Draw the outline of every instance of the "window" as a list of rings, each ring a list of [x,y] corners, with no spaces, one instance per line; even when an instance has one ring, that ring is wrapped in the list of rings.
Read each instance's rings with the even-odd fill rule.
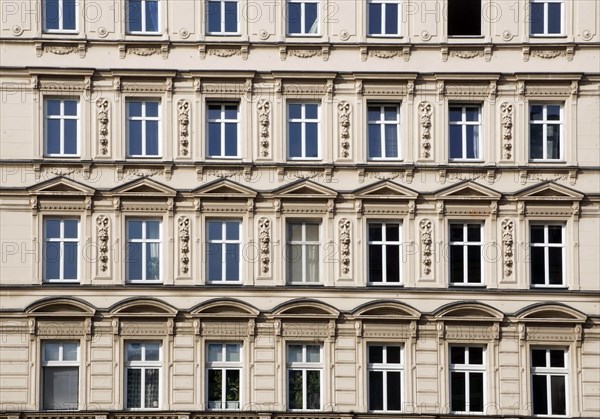
[[[450,106],[449,111],[449,121],[450,159],[457,160],[481,160],[481,114],[479,106],[469,105],[467,106]]]
[[[75,341],[66,341],[62,342],[48,341],[42,343],[42,390],[41,394],[42,400],[42,408],[45,410],[78,410],[79,392],[79,343]]]
[[[208,104],[208,156],[221,158],[234,157],[239,157],[238,143],[239,109],[238,104]]]
[[[128,342],[125,348],[126,353],[125,374],[125,397],[127,409],[158,409],[160,406],[159,394],[161,394],[161,344],[158,342]]]
[[[43,0],[43,27],[45,32],[77,32],[77,0]]]
[[[482,15],[481,0],[448,0],[448,12],[447,16],[448,20],[448,36],[481,36],[481,23]]]
[[[293,283],[315,283],[319,282],[319,224],[306,222],[290,222],[287,226],[287,236],[286,257],[288,269],[288,282]]]
[[[239,32],[238,25],[239,20],[238,15],[238,0],[208,0],[207,5],[207,34],[217,35],[236,34]]]
[[[530,226],[530,250],[531,282],[533,287],[564,287],[564,262],[565,258],[564,225],[543,224],[543,225],[534,224]]]
[[[401,5],[401,0],[369,0],[367,5],[368,27],[368,34],[372,36],[396,36],[400,35],[401,15],[400,11]]]
[[[558,160],[562,159],[562,144],[561,146],[563,120],[562,113],[562,106],[558,104],[553,104],[543,105],[539,104],[530,106],[530,160]]]
[[[483,413],[485,401],[485,351],[483,347],[471,346],[450,346],[450,382],[451,404],[451,411],[455,413],[469,413],[474,412]]]
[[[155,34],[159,32],[159,0],[127,0],[127,32],[133,34]]]
[[[287,0],[287,31],[289,35],[317,35],[319,32],[318,14],[319,2],[317,1],[295,0]]]
[[[530,34],[533,36],[546,36],[561,35],[563,34],[564,8],[563,0],[530,0]]]
[[[207,397],[208,409],[223,410],[240,409],[240,393],[241,389],[240,384],[242,367],[241,356],[241,345],[233,343],[224,344],[218,343],[208,343],[207,348],[206,375],[207,379]]]
[[[397,223],[378,222],[380,223],[368,223],[368,281],[373,284],[399,284],[401,281],[401,251],[402,247],[401,240],[401,225]]]
[[[535,348],[531,350],[531,370],[533,409],[533,415],[563,416],[567,416],[567,402],[566,391],[568,370],[567,369],[567,351],[563,349]]]
[[[288,410],[317,410],[321,409],[322,369],[322,346],[317,344],[289,344],[287,350],[288,394]]]
[[[368,153],[369,159],[397,159],[400,157],[399,148],[399,130],[400,126],[399,113],[399,106],[395,105],[368,105]]]
[[[127,154],[131,157],[160,157],[160,116],[159,118],[160,105],[160,101],[149,101],[127,100],[127,117],[128,121],[127,130],[128,142],[127,140],[128,149]]]
[[[215,283],[239,282],[241,278],[241,223],[238,221],[215,221],[207,221],[207,245],[206,250],[207,272],[207,281]]]
[[[319,139],[320,135],[319,130],[319,105],[314,103],[293,103],[288,105],[288,157],[291,159],[318,159],[320,154],[319,149]]]
[[[368,345],[368,409],[371,411],[400,411],[402,404],[403,353],[402,346],[396,345]]]
[[[57,281],[73,282],[78,280],[79,254],[79,221],[74,219],[44,219],[43,277],[44,281],[49,282],[59,282]]]
[[[65,156],[67,157],[79,155],[79,104],[78,100],[70,99],[47,99],[45,102],[45,152],[47,156]]]
[[[451,285],[482,285],[483,281],[482,246],[482,232],[483,226],[480,224],[453,224],[450,224],[450,248],[449,252],[450,264],[450,281]]]
[[[128,281],[160,281],[160,264],[161,246],[160,221],[152,220],[127,220],[127,243],[126,276]]]

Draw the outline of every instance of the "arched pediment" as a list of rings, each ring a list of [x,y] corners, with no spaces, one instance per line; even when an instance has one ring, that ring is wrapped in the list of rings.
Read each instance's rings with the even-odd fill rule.
[[[434,312],[434,316],[437,320],[460,321],[478,321],[499,322],[504,319],[504,313],[486,304],[478,302],[457,302],[444,305]]]
[[[234,299],[214,299],[201,303],[190,309],[190,314],[197,317],[217,318],[256,318],[259,314],[259,310],[252,306],[244,302]]]
[[[174,189],[148,178],[144,177],[129,182],[112,189],[111,192],[114,196],[129,197],[139,197],[150,198],[165,197],[163,198],[171,197],[175,197],[176,193]]]
[[[48,298],[37,301],[32,304],[25,309],[25,313],[32,316],[49,317],[93,317],[96,311],[96,308],[90,304],[84,301],[78,299],[66,297],[60,298]]]
[[[524,308],[515,314],[519,322],[556,323],[586,323],[587,317],[585,314],[566,305],[554,303],[538,303]]]
[[[161,300],[149,298],[132,298],[117,303],[109,308],[109,312],[112,316],[123,317],[175,317],[177,313],[177,309]]]
[[[330,319],[335,319],[339,317],[340,312],[332,306],[317,300],[302,299],[289,301],[278,306],[273,309],[273,315],[277,318],[307,318]]]
[[[244,199],[256,197],[257,193],[256,191],[252,189],[227,179],[220,179],[197,188],[192,191],[193,195],[198,197],[209,198],[244,198]]]
[[[501,197],[500,193],[492,189],[469,180],[441,189],[434,193],[434,197],[439,200],[466,200],[470,201],[474,200],[493,201],[498,201]]]
[[[421,313],[417,310],[405,304],[395,301],[374,301],[361,305],[355,309],[352,314],[358,319],[389,320],[417,320],[421,317]]]
[[[92,196],[95,194],[96,190],[88,186],[70,179],[60,176],[47,180],[32,186],[28,190],[31,195],[42,196],[48,195],[49,196]]]
[[[308,180],[302,179],[277,189],[273,193],[274,198],[290,198],[313,199],[328,199],[337,197],[338,192],[332,189]]]
[[[537,201],[535,200],[546,201],[550,200],[557,201],[580,201],[583,199],[584,195],[574,190],[550,181],[547,181],[518,191],[514,196],[520,200],[527,201]]]
[[[419,193],[389,180],[383,180],[358,189],[353,192],[353,195],[357,198],[366,199],[405,200],[414,200],[418,198]]]

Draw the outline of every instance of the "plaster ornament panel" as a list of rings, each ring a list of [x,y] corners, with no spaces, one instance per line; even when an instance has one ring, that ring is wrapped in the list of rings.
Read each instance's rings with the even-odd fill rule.
[[[501,113],[502,135],[502,142],[503,158],[509,160],[507,159],[512,159],[512,144],[513,136],[512,132],[513,124],[513,105],[508,103],[503,103],[501,106]]]
[[[343,217],[338,224],[339,228],[340,258],[341,270],[342,274],[346,275],[349,274],[351,265],[351,221]]]
[[[433,229],[433,224],[431,220],[427,219],[424,219],[419,222],[420,232],[421,249],[422,257],[422,270],[424,275],[428,276],[432,273],[432,269],[433,263],[432,259]]]
[[[350,123],[351,105],[346,101],[342,101],[338,103],[339,126],[340,138],[340,154],[342,158],[348,158],[350,155],[350,129],[351,121]]]
[[[260,149],[260,155],[263,157],[269,157],[270,151],[270,128],[271,120],[270,122],[271,103],[265,99],[261,99],[257,104],[257,108],[259,113],[259,127]]]
[[[109,148],[109,114],[110,110],[109,106],[109,102],[106,98],[101,98],[96,101],[97,114],[98,132],[98,138],[100,149],[100,153],[107,156]]]
[[[287,54],[288,56],[292,56],[300,58],[311,58],[313,57],[322,55],[322,51],[318,49],[296,49],[288,48],[287,50]]]
[[[513,274],[514,256],[514,222],[509,219],[504,219],[501,224],[502,228],[502,241],[503,263],[504,277],[509,277]]]
[[[97,217],[96,222],[97,229],[98,251],[98,265],[101,272],[108,272],[109,252],[109,248],[108,244],[109,240],[109,226],[110,222],[107,216],[102,215]]]
[[[418,107],[419,111],[419,116],[421,132],[421,158],[431,158],[432,140],[431,132],[432,122],[432,116],[433,112],[432,105],[428,102],[421,102]]]
[[[178,124],[179,142],[180,154],[183,156],[189,156],[189,136],[190,114],[190,103],[186,100],[182,99],[177,102],[178,116]]]
[[[179,253],[179,269],[181,274],[188,274],[190,270],[190,221],[189,217],[185,216],[181,216],[178,220]]]
[[[385,59],[390,59],[396,57],[400,55],[400,51],[396,50],[388,50],[374,49],[370,49],[367,54],[371,57],[375,57]]]
[[[262,218],[258,221],[259,233],[259,240],[260,262],[260,269],[262,274],[267,274],[270,269],[270,254],[271,230],[270,232],[271,223],[268,218]]]
[[[470,59],[478,57],[483,57],[484,55],[484,51],[482,50],[464,49],[452,49],[448,52],[451,57],[455,57],[463,59]]]
[[[209,56],[210,55],[218,57],[225,58],[226,58],[241,54],[241,52],[239,48],[211,48],[207,50]]]
[[[484,98],[489,96],[489,85],[474,85],[467,85],[447,84],[445,87],[445,93],[447,96],[462,97],[479,97]]]
[[[69,176],[75,174],[81,174],[83,169],[78,167],[66,167],[48,166],[44,166],[40,168],[40,175],[48,175],[65,176]]]
[[[37,84],[40,90],[46,91],[73,92],[80,92],[84,90],[84,83],[82,82],[55,80],[54,80],[43,79],[39,80]]]

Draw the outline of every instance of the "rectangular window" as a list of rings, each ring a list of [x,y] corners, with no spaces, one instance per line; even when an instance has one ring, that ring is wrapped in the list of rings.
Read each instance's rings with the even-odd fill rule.
[[[79,101],[74,99],[46,99],[44,104],[45,112],[45,152],[47,156],[75,157],[79,155]]]
[[[293,159],[318,159],[320,156],[320,110],[319,104],[313,103],[290,103],[288,106],[288,158]]]
[[[530,226],[530,249],[531,283],[533,287],[565,287],[564,274],[566,245],[564,239],[564,225],[540,224],[534,224]]]
[[[322,345],[316,344],[291,344],[287,347],[288,403],[288,410],[320,410],[322,407],[322,396],[321,392],[322,386],[322,373],[323,369],[322,360]]]
[[[42,410],[74,410],[78,409],[79,393],[79,365],[80,361],[79,350],[79,343],[75,341],[48,341],[42,343],[42,362],[41,366],[42,382]]]
[[[397,285],[401,283],[401,257],[402,253],[401,224],[397,223],[378,222],[378,223],[368,223],[368,282],[374,284],[395,284]]]
[[[399,345],[368,345],[368,409],[371,411],[402,411],[402,388],[404,367],[403,356],[403,348]]]
[[[207,33],[213,35],[219,35],[238,34],[239,31],[238,26],[239,19],[238,14],[238,0],[207,0],[207,16],[206,20],[207,24]]]
[[[320,282],[319,275],[319,229],[320,227],[318,223],[301,222],[291,222],[287,224],[287,238],[286,253],[288,282],[293,283],[316,283]]]
[[[567,379],[568,375],[567,360],[567,350],[561,349],[532,348],[531,353],[531,370],[533,413],[534,415],[555,416],[567,416]]]
[[[206,256],[207,276],[208,282],[217,283],[224,283],[239,282],[241,279],[241,222],[237,221],[230,221],[215,220],[206,222],[207,236]]]
[[[159,33],[159,0],[127,0],[126,6],[127,18],[127,32],[133,34],[155,34]]]
[[[206,375],[207,383],[207,397],[208,409],[213,410],[240,410],[241,374],[242,370],[241,349],[241,345],[234,343],[220,344],[222,343],[208,343],[207,348]]]
[[[450,264],[450,285],[483,285],[483,280],[482,246],[483,244],[483,224],[457,224],[451,223],[450,228],[449,258]]]
[[[126,274],[127,281],[152,281],[156,282],[160,281],[161,238],[161,222],[156,220],[127,220],[127,231]]]
[[[562,131],[563,123],[562,106],[559,104],[549,104],[545,105],[538,104],[534,105],[530,105],[529,125],[530,133],[530,160],[562,160]]]
[[[239,158],[239,142],[238,138],[239,116],[239,108],[238,104],[208,104],[208,114],[207,153],[208,157],[225,158]]]
[[[127,100],[127,155],[130,157],[160,157],[160,101],[153,101]]]
[[[317,35],[319,32],[319,10],[319,1],[295,0],[287,0],[287,29],[288,35]]]
[[[368,34],[371,36],[396,36],[400,35],[401,21],[401,0],[368,0],[367,6],[368,26]]]
[[[449,158],[453,160],[481,160],[481,108],[476,105],[468,105],[458,106],[454,105],[449,107],[449,147],[450,153]]]
[[[400,117],[398,105],[378,105],[374,104],[368,106],[368,153],[369,159],[398,159],[400,156],[400,146],[399,142],[400,136]]]
[[[44,219],[44,226],[43,271],[43,278],[45,282],[74,282],[78,281],[79,256],[79,220],[73,219]]]
[[[78,4],[77,0],[43,0],[43,26],[44,32],[77,32],[77,22]]]
[[[564,16],[564,0],[530,0],[530,34],[533,36],[554,36],[563,34]]]
[[[125,400],[127,409],[156,409],[160,408],[161,381],[161,344],[158,342],[128,342],[125,347]]]
[[[485,350],[483,347],[471,346],[450,346],[450,377],[451,411],[454,413],[483,413],[485,401],[485,373],[486,369],[485,354]]]
[[[448,32],[448,36],[481,36],[481,27],[482,13],[481,0],[448,0],[448,11],[447,16]]]

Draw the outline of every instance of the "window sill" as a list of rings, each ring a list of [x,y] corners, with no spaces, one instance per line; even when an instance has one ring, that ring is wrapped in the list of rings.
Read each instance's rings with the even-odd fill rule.
[[[401,283],[392,283],[368,282],[367,285],[369,287],[403,287],[405,286]]]
[[[296,34],[291,33],[287,33],[286,36],[286,37],[293,38],[320,38],[323,36],[320,34],[304,34],[300,33]]]
[[[568,37],[567,35],[563,34],[531,34],[529,35],[530,39],[542,39],[546,38],[553,39],[561,39],[559,38],[567,39]]]
[[[539,164],[537,163],[546,164],[557,164],[557,163],[561,164],[565,164],[567,162],[564,160],[560,159],[556,160],[552,159],[536,159],[534,160],[529,160],[529,162],[527,163],[534,164]]]
[[[484,284],[478,284],[458,283],[450,283],[449,286],[449,288],[477,288],[484,289],[488,287]]]
[[[63,285],[76,285],[80,284],[80,280],[43,280],[42,284],[45,285],[58,285],[56,284]]]
[[[368,34],[366,39],[402,39],[403,37],[403,35],[399,34]]]
[[[213,33],[207,32],[206,35],[208,37],[220,37],[218,38],[225,37],[238,37],[242,36],[242,33],[238,32],[226,33],[228,32],[220,33]]]
[[[79,30],[44,30],[41,35],[77,35],[79,34]]]
[[[530,289],[535,290],[568,290],[568,286],[564,285],[530,285]]]
[[[160,36],[164,34],[161,32],[128,32],[127,31],[126,36]]]
[[[129,280],[125,282],[125,285],[163,285],[162,279],[158,281],[154,280]]]
[[[485,35],[480,35],[482,34],[478,35],[448,35],[448,39],[450,40],[457,39],[484,39],[485,37]]]

